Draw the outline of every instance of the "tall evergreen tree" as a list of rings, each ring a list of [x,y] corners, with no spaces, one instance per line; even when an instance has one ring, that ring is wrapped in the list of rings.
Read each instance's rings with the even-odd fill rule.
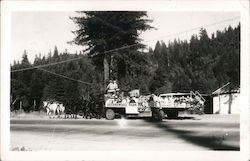
[[[114,66],[120,66],[113,63],[120,63],[124,64],[125,63],[117,59],[121,57],[116,57],[115,61],[113,55],[116,54],[128,54],[132,51],[136,51],[136,50],[144,47],[144,45],[140,43],[141,39],[139,37],[140,31],[145,31],[152,28],[148,23],[152,20],[147,19],[147,12],[136,12],[114,11],[114,12],[107,11],[99,12],[91,11],[89,12],[77,12],[82,15],[78,17],[73,17],[72,19],[78,27],[78,30],[73,32],[77,35],[72,42],[76,44],[81,45],[88,48],[85,50],[89,50],[89,55],[93,57],[95,63],[102,71],[104,68],[104,80],[106,83],[109,79],[109,72],[115,69]],[[115,49],[130,45],[134,45],[132,47],[117,51],[113,49]],[[117,73],[111,73],[110,74],[117,75]],[[106,51],[111,51],[107,54]]]

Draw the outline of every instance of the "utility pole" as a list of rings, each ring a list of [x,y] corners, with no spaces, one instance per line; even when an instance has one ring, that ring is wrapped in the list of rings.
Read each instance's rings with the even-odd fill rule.
[[[104,71],[104,91],[106,87],[106,84],[109,80],[109,67],[108,58],[106,54],[105,53],[103,61]]]
[[[34,98],[33,107],[33,111],[35,111],[36,104],[36,100]]]
[[[20,111],[22,111],[22,101],[20,101]]]
[[[113,55],[110,55],[110,72],[109,70],[111,78],[115,79],[114,78],[114,62]]]

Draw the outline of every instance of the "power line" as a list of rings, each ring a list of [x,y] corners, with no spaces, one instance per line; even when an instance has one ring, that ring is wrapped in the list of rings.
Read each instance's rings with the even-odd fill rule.
[[[157,39],[169,37],[171,36],[183,34],[191,31],[196,30],[202,27],[208,27],[223,23],[232,21],[241,18],[238,16],[233,18],[224,20],[209,24],[202,26],[200,26],[186,30],[179,32],[166,35],[153,39],[151,39],[143,42],[148,42],[157,40]],[[72,61],[81,59],[83,57],[79,57],[79,58],[68,59],[68,60],[58,62],[42,65],[35,66],[26,68],[24,68],[10,71],[12,72],[16,72],[28,70],[32,69],[45,67],[54,65],[61,64],[63,63]],[[134,43],[136,44],[127,45],[117,48],[109,50],[103,52],[103,54],[105,54],[120,50],[125,49],[139,45],[142,45],[138,43]],[[110,25],[112,25],[111,23]]]
[[[163,38],[172,36],[179,35],[195,30],[199,29],[205,27],[203,28],[213,26],[219,24],[221,24],[227,22],[233,21],[238,19],[241,17],[237,16],[239,17],[230,18],[232,19],[227,19],[219,21],[209,24],[207,24],[203,26],[199,26],[186,30],[183,31],[170,34],[155,38],[156,39],[147,40],[149,41],[145,41],[143,42],[148,42],[152,41],[157,40],[160,38]]]
[[[239,17],[240,16],[229,19],[224,20],[209,24],[202,26],[197,26],[197,27],[186,30],[183,31],[170,34],[155,38],[156,39],[151,39],[143,42],[148,42],[157,40],[161,38],[165,38],[168,37],[182,34],[195,30],[200,29],[202,27],[208,27],[219,24],[232,21],[241,18]],[[133,44],[124,46],[123,46],[119,48],[112,49],[104,52],[104,54],[105,54],[116,51],[132,47],[139,45],[142,45],[138,43]]]
[[[52,63],[41,65],[34,66],[20,69],[10,71],[12,72],[16,72],[28,70],[39,68],[50,66],[51,66],[64,63],[76,60],[79,60],[83,57],[81,56],[77,58],[74,58],[62,61]]]
[[[64,75],[63,75],[53,72],[40,68],[36,68],[38,69],[45,72],[58,76],[58,77],[62,77],[66,79],[70,79],[69,80],[81,83],[91,85],[95,83],[83,82],[85,81],[83,81],[71,78]]]

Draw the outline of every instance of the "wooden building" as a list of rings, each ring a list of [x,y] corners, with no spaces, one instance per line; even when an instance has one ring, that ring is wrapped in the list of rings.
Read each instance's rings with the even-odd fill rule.
[[[240,88],[232,85],[229,83],[228,83],[224,85],[223,86],[212,93],[213,99],[213,113],[216,114],[239,114],[240,112],[240,103],[239,99],[240,95]]]

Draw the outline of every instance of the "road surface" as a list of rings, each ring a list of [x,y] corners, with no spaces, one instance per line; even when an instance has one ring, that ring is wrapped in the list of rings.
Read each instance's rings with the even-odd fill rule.
[[[240,150],[240,132],[239,115],[182,115],[177,119],[165,119],[161,122],[153,122],[148,119],[125,119],[107,120],[103,119],[99,120],[95,119],[90,120],[82,119],[64,119],[18,118],[11,118],[10,135],[11,133],[11,150],[18,150],[22,147],[26,150],[36,151],[41,150],[68,150],[72,151],[85,150],[166,150]]]

